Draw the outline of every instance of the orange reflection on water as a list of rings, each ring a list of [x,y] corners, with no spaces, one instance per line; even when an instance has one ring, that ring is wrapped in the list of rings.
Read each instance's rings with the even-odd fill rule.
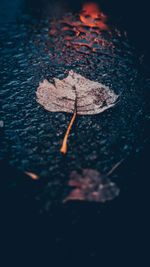
[[[80,14],[80,20],[86,25],[84,26],[93,27],[97,27],[101,29],[102,30],[107,30],[108,28],[106,24],[106,20],[107,18],[100,10],[99,6],[95,3],[85,3],[83,6],[83,8]]]
[[[62,50],[62,44],[59,44],[59,40],[63,40],[64,47],[68,48],[70,47],[77,51],[81,53],[87,54],[98,51],[98,50],[103,48],[112,46],[111,42],[106,40],[101,32],[107,32],[108,36],[110,33],[109,28],[107,25],[107,16],[103,14],[103,13],[97,3],[89,2],[84,4],[81,11],[77,15],[69,13],[59,21],[52,21],[51,26],[50,35],[55,38],[55,46],[60,46]]]

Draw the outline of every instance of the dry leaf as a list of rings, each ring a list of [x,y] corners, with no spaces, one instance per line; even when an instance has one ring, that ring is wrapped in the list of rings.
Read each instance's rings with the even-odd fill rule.
[[[84,169],[81,174],[75,171],[72,172],[70,176],[69,185],[73,188],[69,195],[64,201],[64,202],[76,200],[81,201],[86,201],[105,202],[111,200],[118,196],[120,191],[118,187],[105,175],[103,175],[97,171],[92,169]]]
[[[46,80],[40,83],[36,93],[37,97],[37,102],[41,104],[46,110],[53,112],[63,112],[74,113],[75,109],[78,115],[87,115],[98,114],[115,105],[115,103],[118,97],[110,88],[98,82],[92,81],[78,74],[71,70],[67,78],[60,80],[54,77],[54,83],[50,83]]]
[[[37,102],[41,104],[46,110],[53,112],[63,112],[74,113],[73,117],[69,125],[64,138],[62,146],[60,150],[63,154],[67,154],[67,140],[73,124],[77,115],[91,115],[101,113],[106,110],[115,105],[116,101],[118,97],[110,88],[100,83],[92,81],[78,74],[71,70],[68,75],[66,79],[60,80],[54,77],[54,83],[50,83],[45,79],[39,86],[36,93],[37,97]]]

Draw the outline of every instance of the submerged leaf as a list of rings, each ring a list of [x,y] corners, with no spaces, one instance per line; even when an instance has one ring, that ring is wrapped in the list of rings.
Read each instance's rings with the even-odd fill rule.
[[[62,80],[54,78],[54,83],[50,83],[45,79],[39,86],[36,93],[37,97],[37,102],[41,104],[46,110],[53,112],[62,112],[75,113],[75,105],[76,107],[76,111],[78,115],[87,115],[98,114],[115,105],[115,103],[118,97],[109,87],[102,84],[98,82],[92,81],[78,74],[71,70],[68,76]]]
[[[72,172],[70,176],[69,185],[73,188],[69,195],[64,201],[64,202],[76,200],[81,201],[86,201],[105,202],[111,200],[118,196],[120,191],[116,184],[111,181],[107,176],[108,175],[103,175],[97,171],[92,169],[84,169],[81,174],[75,171]]]

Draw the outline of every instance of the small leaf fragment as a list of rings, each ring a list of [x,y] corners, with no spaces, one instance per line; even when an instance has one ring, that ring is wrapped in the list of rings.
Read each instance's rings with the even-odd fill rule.
[[[26,172],[24,173],[30,177],[30,178],[34,180],[38,180],[39,178],[39,176],[34,173],[30,172]]]

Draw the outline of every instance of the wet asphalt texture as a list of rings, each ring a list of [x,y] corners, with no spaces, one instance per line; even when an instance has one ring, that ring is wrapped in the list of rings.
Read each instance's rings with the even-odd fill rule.
[[[116,2],[109,1],[107,6],[104,0],[100,2],[104,12],[108,15],[111,34],[103,37],[107,42],[113,44],[113,49],[108,46],[101,48],[95,53],[86,54],[86,50],[76,51],[72,47],[65,50],[64,36],[60,34],[55,38],[49,35],[50,26],[53,17],[57,17],[57,28],[61,27],[60,17],[69,12],[78,13],[84,1],[80,1],[75,4],[69,2],[57,1],[29,1],[17,0],[12,3],[8,1],[2,1],[0,14],[1,64],[0,80],[1,84],[0,93],[0,120],[4,121],[4,126],[0,130],[1,199],[2,229],[4,236],[2,240],[3,249],[11,257],[5,257],[5,266],[11,266],[6,262],[10,258],[19,265],[20,261],[33,266],[40,262],[42,266],[55,266],[59,263],[66,262],[83,266],[86,262],[91,261],[94,266],[110,266],[110,261],[121,267],[119,257],[130,266],[131,262],[138,258],[133,248],[141,250],[140,244],[144,234],[143,226],[145,219],[147,200],[149,140],[149,114],[148,110],[149,100],[149,55],[147,35],[147,25],[145,17],[146,5],[141,12],[140,7],[136,7],[136,14],[133,15],[134,7],[127,2],[123,6]],[[39,82],[46,78],[50,81],[55,77],[63,79],[71,69],[92,80],[104,83],[109,86],[120,96],[120,100],[115,107],[99,115],[78,117],[69,138],[68,152],[65,158],[59,151],[66,128],[71,118],[71,114],[61,113],[51,113],[46,111],[36,102],[35,93]],[[71,171],[86,168],[96,169],[104,174],[111,169],[113,165],[123,159],[125,160],[110,179],[120,188],[120,195],[114,200],[105,204],[85,203],[80,202],[63,204],[62,202],[69,192],[67,184]],[[39,181],[33,181],[23,172],[32,171],[40,176]]]

